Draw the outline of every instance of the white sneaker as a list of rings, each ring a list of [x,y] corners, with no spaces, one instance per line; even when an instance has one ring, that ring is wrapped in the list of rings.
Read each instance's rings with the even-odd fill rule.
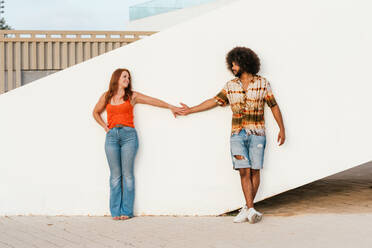
[[[248,221],[248,207],[245,205],[246,206],[242,207],[238,215],[234,218],[233,222],[236,223],[240,223]]]
[[[253,224],[258,222],[262,220],[262,213],[261,213],[257,211],[253,208],[250,208],[248,211],[248,218],[247,216],[249,223]]]

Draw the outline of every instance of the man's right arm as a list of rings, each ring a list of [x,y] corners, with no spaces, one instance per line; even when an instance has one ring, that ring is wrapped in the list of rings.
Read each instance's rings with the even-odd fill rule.
[[[176,114],[183,115],[187,115],[193,113],[195,113],[208,110],[213,108],[219,105],[221,106],[225,106],[229,104],[228,94],[228,90],[227,83],[224,87],[216,96],[206,100],[200,104],[190,108],[185,104],[183,103],[179,103],[182,105],[182,109]]]
[[[186,105],[187,104],[181,103],[180,103],[182,106],[182,110],[178,112],[182,115],[187,115],[193,113],[195,113],[208,110],[213,108],[217,106],[218,105],[215,98],[211,98],[207,100],[198,105],[191,107],[191,108]]]

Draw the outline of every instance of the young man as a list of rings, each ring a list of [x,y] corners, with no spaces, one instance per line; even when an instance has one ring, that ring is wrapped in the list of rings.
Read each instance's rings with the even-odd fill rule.
[[[236,78],[226,83],[223,89],[214,97],[205,101],[198,105],[191,108],[181,102],[183,109],[177,114],[186,115],[207,110],[216,107],[217,105],[224,106],[229,104],[233,113],[232,118],[232,128],[230,142],[233,165],[234,169],[239,171],[241,179],[241,184],[245,199],[246,204],[240,211],[238,215],[234,218],[234,222],[245,222],[256,223],[262,219],[262,214],[255,210],[253,202],[257,192],[260,182],[260,171],[263,167],[264,153],[266,142],[264,116],[264,102],[270,107],[274,117],[280,129],[278,136],[279,145],[283,144],[285,140],[285,131],[281,113],[273,94],[269,83],[265,78],[258,75],[260,67],[260,61],[258,57],[251,49],[243,47],[236,47],[227,54],[226,59],[228,69],[233,73]]]

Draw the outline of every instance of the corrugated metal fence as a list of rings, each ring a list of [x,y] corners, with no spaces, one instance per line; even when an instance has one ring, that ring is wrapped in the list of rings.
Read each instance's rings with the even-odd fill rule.
[[[51,72],[61,70],[99,55],[153,34],[155,32],[143,32],[131,31],[127,32],[115,31],[32,31],[10,30],[2,30],[0,33],[0,94],[21,86],[26,83],[25,76],[29,72],[38,72],[42,71]]]

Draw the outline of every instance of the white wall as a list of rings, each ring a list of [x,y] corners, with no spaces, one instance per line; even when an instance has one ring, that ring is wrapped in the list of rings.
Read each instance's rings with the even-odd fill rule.
[[[105,132],[92,119],[92,110],[99,97],[107,88],[111,73],[116,67],[127,67],[132,71],[135,89],[145,94],[161,98],[175,104],[181,101],[193,105],[215,95],[231,77],[225,66],[225,55],[233,46],[242,45],[253,48],[262,59],[262,74],[269,79],[283,113],[287,130],[287,143],[279,149],[275,141],[278,130],[268,109],[266,115],[268,141],[261,186],[256,200],[260,200],[363,163],[372,160],[370,145],[372,120],[370,113],[371,76],[369,72],[370,66],[372,35],[369,25],[372,18],[369,14],[371,4],[366,1],[313,1],[309,2],[264,0],[259,2],[241,1],[129,45],[49,76],[0,96],[0,214],[88,214],[97,215],[108,214],[109,171],[104,152]],[[135,124],[139,133],[140,145],[136,165],[136,191],[135,211],[136,215],[149,214],[206,215],[219,214],[239,207],[244,203],[238,173],[232,170],[229,146],[231,113],[229,108],[220,108],[186,117],[174,119],[169,111],[139,104],[135,109]]]

